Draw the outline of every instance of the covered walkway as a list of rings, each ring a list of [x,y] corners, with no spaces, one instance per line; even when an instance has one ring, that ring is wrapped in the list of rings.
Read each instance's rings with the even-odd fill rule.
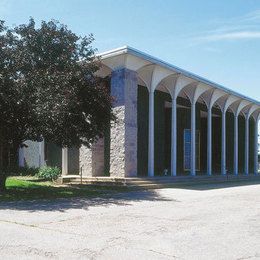
[[[102,176],[107,171],[111,177],[124,177],[166,175],[176,176],[183,175],[208,175],[217,174],[226,175],[227,171],[235,175],[241,174],[258,173],[258,125],[260,110],[260,103],[224,87],[129,47],[124,47],[100,54],[102,65],[99,76],[109,79],[111,94],[115,98],[113,111],[119,120],[112,125],[107,134],[89,149],[85,147],[80,148],[79,161],[84,176]],[[63,174],[68,174],[68,149],[63,149],[62,156]]]

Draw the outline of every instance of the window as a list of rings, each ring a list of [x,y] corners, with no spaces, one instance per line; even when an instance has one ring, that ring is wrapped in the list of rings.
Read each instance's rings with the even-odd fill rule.
[[[191,130],[189,129],[184,129],[184,171],[189,171],[191,167]],[[198,130],[196,130],[196,170],[199,171],[200,169],[200,131]]]

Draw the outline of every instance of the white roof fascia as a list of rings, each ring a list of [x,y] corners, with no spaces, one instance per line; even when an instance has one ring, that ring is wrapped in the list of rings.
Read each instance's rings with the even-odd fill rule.
[[[232,90],[221,85],[204,78],[188,71],[182,69],[178,67],[164,61],[156,58],[150,55],[128,46],[124,46],[119,48],[118,48],[98,54],[99,57],[104,60],[109,58],[124,54],[130,54],[150,62],[153,64],[155,64],[174,71],[175,72],[179,73],[187,77],[208,85],[209,85],[214,88],[222,90],[228,94],[230,94],[242,99],[248,100],[248,101],[257,105],[260,106],[260,102],[244,95],[238,93]]]

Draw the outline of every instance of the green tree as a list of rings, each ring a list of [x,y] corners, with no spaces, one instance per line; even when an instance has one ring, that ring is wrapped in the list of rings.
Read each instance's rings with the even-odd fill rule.
[[[108,89],[96,75],[100,63],[95,54],[96,50],[92,47],[93,39],[92,35],[82,37],[78,36],[65,26],[56,21],[42,22],[38,29],[35,25],[35,21],[31,18],[28,23],[12,28],[7,28],[2,20],[0,24],[0,133],[2,144],[17,151],[21,143],[26,140],[39,140],[43,137],[61,146],[79,146],[83,144],[88,146],[103,134],[109,120],[113,118],[111,111],[111,100]],[[0,180],[0,189],[4,189],[5,177],[2,173]]]

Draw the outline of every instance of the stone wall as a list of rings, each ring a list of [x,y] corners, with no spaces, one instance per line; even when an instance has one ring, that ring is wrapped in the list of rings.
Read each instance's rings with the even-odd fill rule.
[[[111,127],[110,164],[110,176],[119,177],[124,177],[137,176],[137,76],[136,72],[124,68],[113,72],[112,71],[111,84],[111,94],[114,98],[113,111],[117,118],[116,122],[113,123]]]
[[[91,177],[92,175],[92,154],[91,149],[83,145],[82,145],[79,150],[79,158],[80,170],[82,170],[82,175],[87,177]]]
[[[82,168],[82,175],[87,177],[102,176],[104,175],[104,140],[105,139],[101,138],[94,144],[93,144],[91,148],[85,147],[87,146],[82,146],[79,150],[79,157],[80,171]]]
[[[110,154],[110,176],[119,177],[123,177],[125,173],[125,127],[124,123],[125,115],[125,110],[124,106],[118,106],[120,107],[113,108],[113,112],[116,116],[117,117],[117,121],[112,124],[111,127],[111,132],[110,139],[111,137]]]
[[[110,142],[106,142],[106,145],[110,144],[110,153],[108,157],[110,160],[110,172],[110,176],[115,177],[137,176],[137,76],[136,72],[124,68],[113,72],[111,78],[111,94],[114,98],[113,111],[116,117],[116,121],[112,123],[110,131]],[[106,156],[104,150],[108,150],[109,147],[104,148],[104,138],[102,138],[90,148],[82,146],[79,151],[79,159],[80,169],[82,169],[82,174],[89,177],[96,176],[105,176],[105,158]]]

